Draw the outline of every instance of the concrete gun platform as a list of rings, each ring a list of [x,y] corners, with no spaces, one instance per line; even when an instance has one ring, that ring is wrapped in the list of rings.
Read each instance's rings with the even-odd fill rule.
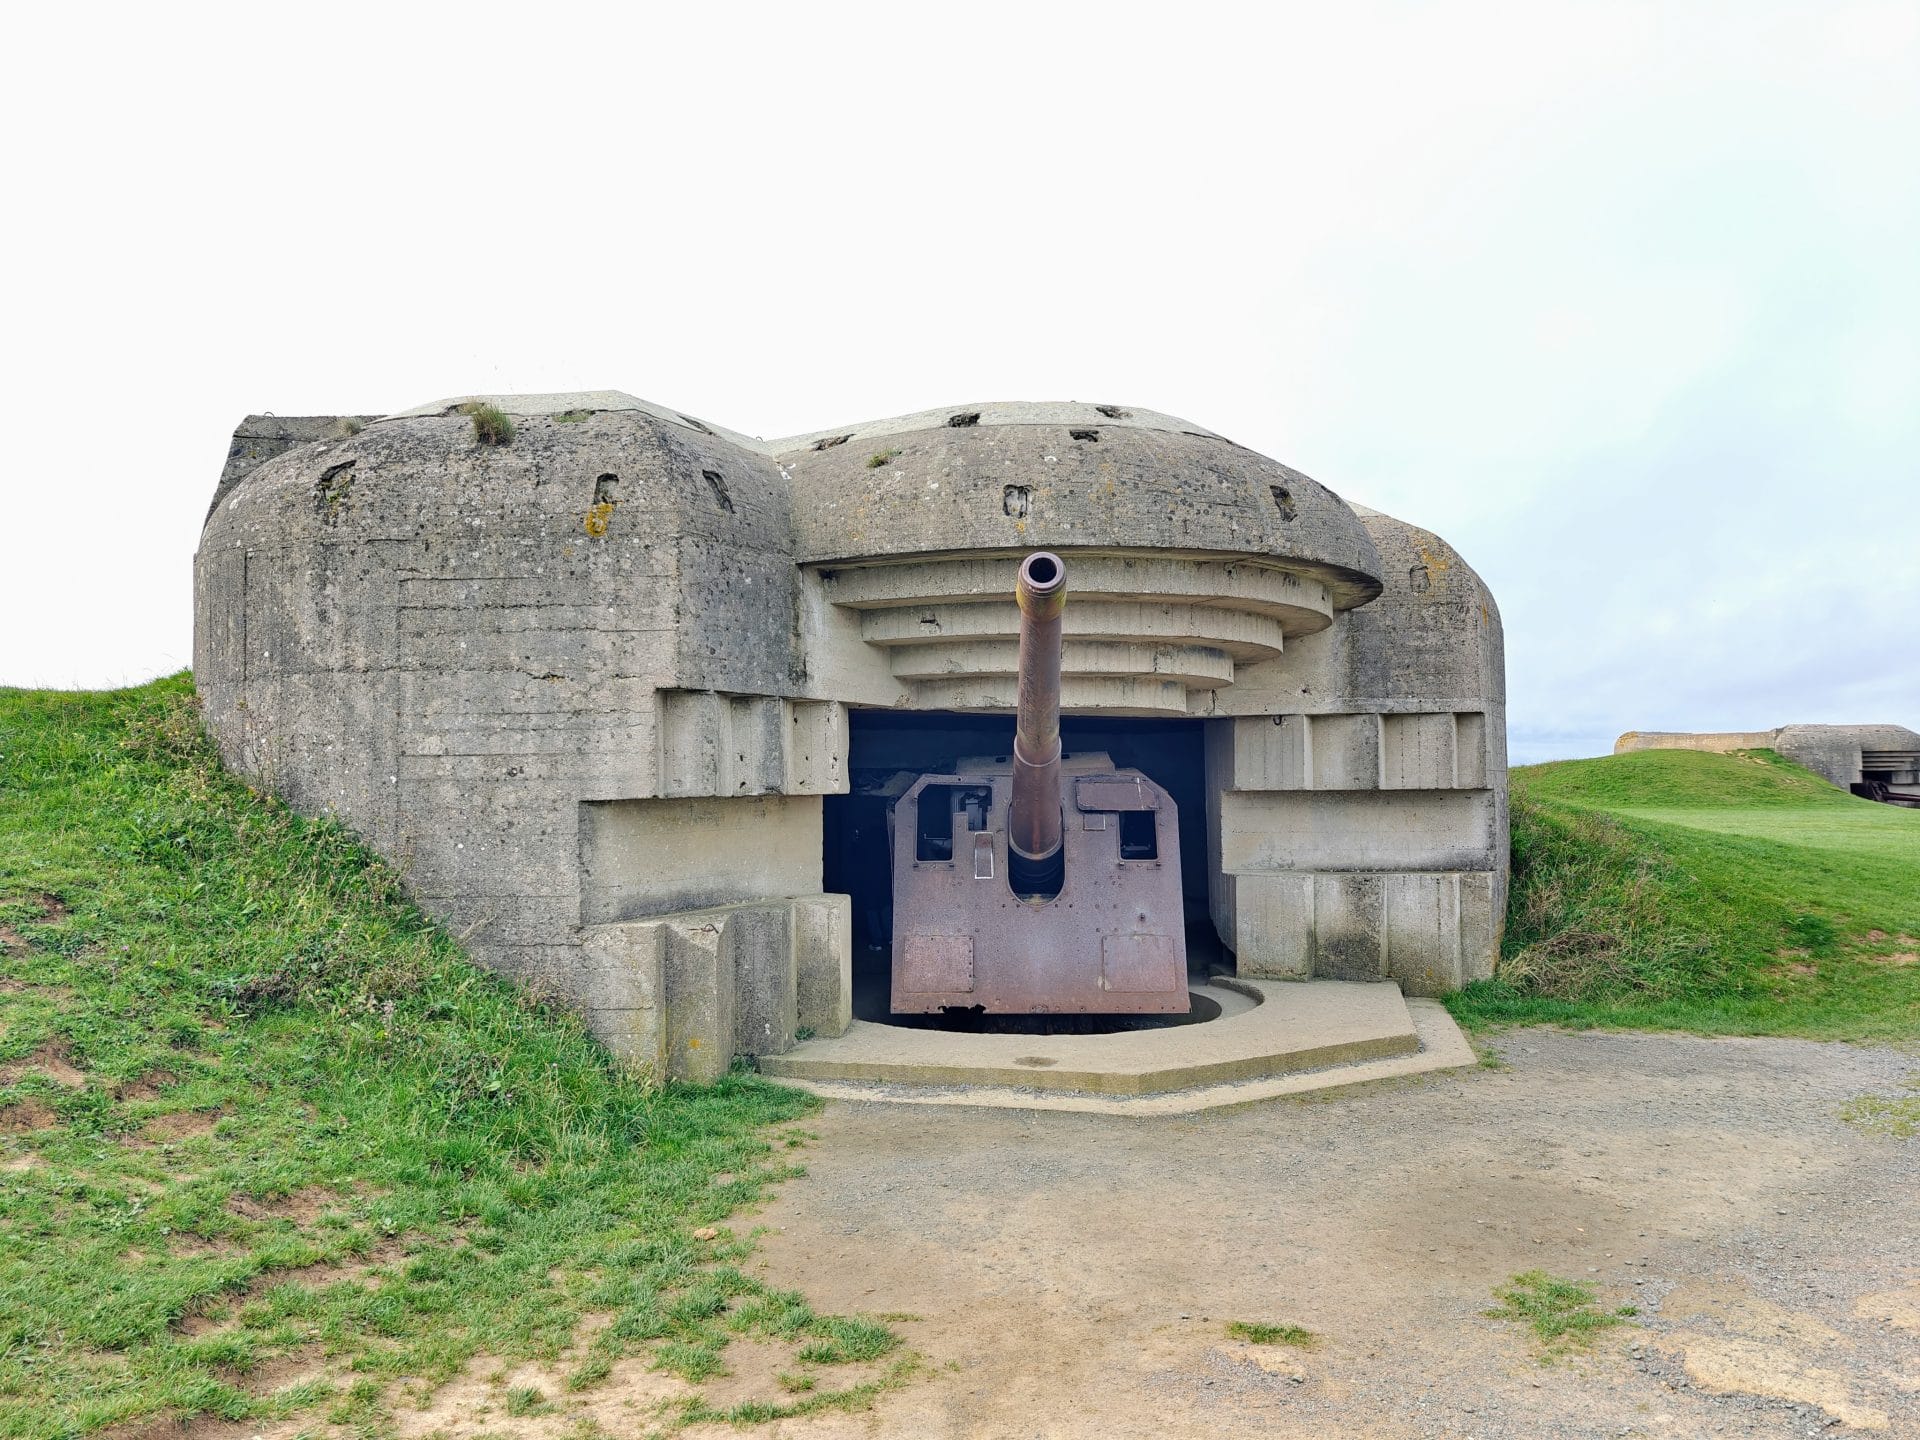
[[[855,1021],[843,1036],[810,1040],[759,1061],[762,1072],[831,1098],[1140,1114],[1180,1113],[1477,1063],[1474,1052],[1442,1005],[1429,1000],[1406,1000],[1393,982],[1287,982],[1220,977],[1194,991],[1220,1005],[1218,1019],[1158,1029],[1050,1036],[964,1033]]]

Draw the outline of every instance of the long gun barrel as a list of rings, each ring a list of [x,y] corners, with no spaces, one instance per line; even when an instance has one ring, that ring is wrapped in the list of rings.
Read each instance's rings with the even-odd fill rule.
[[[1064,563],[1057,554],[1041,550],[1026,557],[1020,568],[1015,592],[1021,614],[1016,728],[1009,819],[1009,882],[1017,896],[1045,900],[1059,893],[1063,878],[1060,712],[1061,674],[1061,620],[1066,598]]]

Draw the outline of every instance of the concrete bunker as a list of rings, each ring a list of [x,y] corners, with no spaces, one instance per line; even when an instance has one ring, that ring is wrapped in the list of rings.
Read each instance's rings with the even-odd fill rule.
[[[1626,732],[1615,741],[1614,754],[1651,749],[1680,749],[1727,754],[1738,750],[1769,749],[1858,797],[1909,808],[1920,808],[1920,733],[1898,725],[1795,724],[1760,732]]]
[[[235,436],[196,557],[195,672],[208,726],[229,765],[306,813],[336,815],[396,863],[416,898],[489,966],[571,999],[616,1054],[659,1075],[706,1078],[743,1053],[770,1065],[802,1041],[848,1033],[880,903],[860,873],[875,772],[1007,750],[1016,690],[1019,612],[1011,598],[1020,558],[1042,548],[1062,555],[1074,578],[1061,638],[1061,733],[1068,752],[1104,751],[1144,772],[1178,803],[1182,926],[1194,958],[1248,986],[1330,977],[1431,997],[1492,971],[1507,883],[1504,675],[1498,609],[1472,569],[1435,533],[1348,503],[1313,479],[1188,422],[1137,408],[1060,403],[959,405],[775,441],[757,440],[615,391],[568,395],[463,397],[384,417],[248,420]],[[478,399],[513,418],[509,443],[481,443],[466,405]]]

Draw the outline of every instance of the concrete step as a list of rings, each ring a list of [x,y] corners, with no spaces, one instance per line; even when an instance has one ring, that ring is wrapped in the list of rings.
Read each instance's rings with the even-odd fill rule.
[[[785,1054],[760,1057],[761,1072],[837,1098],[1137,1113],[1178,1113],[1336,1085],[1475,1063],[1474,1053],[1442,1006],[1430,1001],[1407,1001],[1391,982],[1219,980],[1200,991],[1221,1003],[1222,1017],[1205,1023],[1104,1035],[1037,1036],[961,1034],[856,1021],[842,1037],[804,1041]]]

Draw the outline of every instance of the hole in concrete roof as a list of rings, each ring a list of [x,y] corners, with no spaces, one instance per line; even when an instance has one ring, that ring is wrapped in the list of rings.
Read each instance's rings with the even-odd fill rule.
[[[599,475],[596,480],[593,496],[593,504],[616,504],[618,500],[617,490],[618,476],[610,472]]]
[[[678,418],[684,423],[702,433],[711,435],[713,433],[707,425],[696,419],[681,414]]]
[[[1425,592],[1430,588],[1431,574],[1427,566],[1422,565],[1413,567],[1409,570],[1409,582],[1411,591],[1416,594]]]
[[[1003,489],[1003,514],[1013,518],[1024,518],[1028,515],[1030,502],[1030,490],[1026,485],[1008,484]]]
[[[1107,405],[1095,405],[1095,409],[1104,416],[1111,419],[1124,419],[1131,418],[1131,412],[1117,406]]]
[[[1296,518],[1297,509],[1290,491],[1287,487],[1278,485],[1269,486],[1271,495],[1282,521],[1291,521]]]
[[[720,472],[713,470],[703,470],[702,474],[712,491],[716,500],[723,510],[730,513],[734,511],[734,506],[723,476]]]
[[[823,451],[844,444],[852,438],[850,434],[818,439],[811,447],[816,451]]]
[[[343,510],[347,505],[352,485],[352,473],[356,460],[347,460],[327,467],[313,487],[312,493],[318,517],[323,523],[330,526],[337,523]]]
[[[980,419],[980,412],[964,412],[951,415],[946,422],[950,428],[965,428],[977,425]]]
[[[1074,428],[1069,431],[1070,437],[1077,441],[1098,441],[1100,437],[1099,430],[1090,428]]]

